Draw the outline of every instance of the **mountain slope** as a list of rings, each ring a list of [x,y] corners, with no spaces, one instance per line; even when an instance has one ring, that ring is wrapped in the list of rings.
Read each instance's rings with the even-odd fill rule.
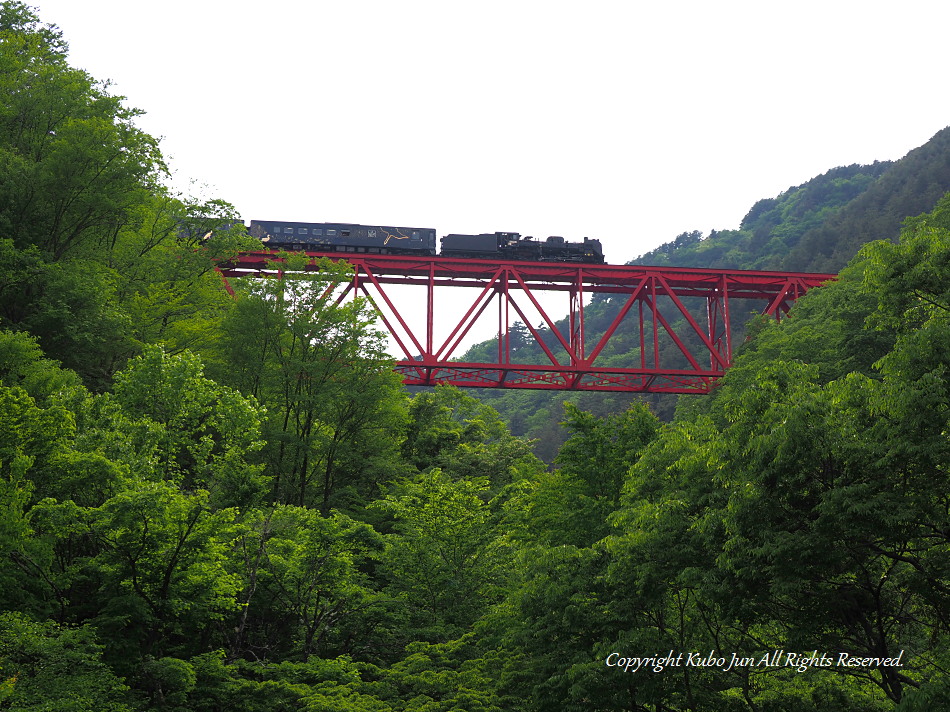
[[[932,210],[943,195],[950,191],[950,127],[939,132],[926,144],[912,151],[903,159],[897,162],[865,191],[803,236],[801,240],[779,264],[781,269],[809,271],[839,271],[865,243],[877,239],[896,241],[905,217],[918,215]]]
[[[929,211],[950,188],[950,131],[949,127],[940,131],[926,144],[912,151],[899,161],[837,167],[801,185],[792,187],[775,197],[757,201],[742,221],[738,230],[714,231],[705,237],[699,232],[685,233],[636,259],[630,263],[717,268],[755,269],[819,272],[838,272],[865,243],[879,239],[896,240],[904,218]]]
[[[714,231],[705,237],[698,231],[684,233],[629,263],[713,268],[838,272],[865,243],[878,239],[897,240],[904,219],[932,210],[940,198],[950,190],[950,126],[898,161],[838,167],[778,195],[755,202],[737,229]],[[560,445],[563,430],[556,425],[563,417],[563,402],[568,400],[600,416],[626,409],[633,400],[646,400],[661,418],[671,418],[677,399],[672,396],[602,393],[484,390],[477,396],[494,406],[508,422],[513,433],[538,439],[536,453],[548,460]],[[611,300],[596,299],[585,312],[589,341],[597,337],[597,323],[608,324],[618,308]],[[639,356],[632,344],[628,353],[605,351],[598,361],[607,359],[616,364],[638,362]],[[532,342],[520,348],[518,358],[526,363],[543,363],[543,354]],[[463,358],[476,361],[498,348],[493,341],[473,346]],[[557,327],[566,330],[566,323],[560,322]]]

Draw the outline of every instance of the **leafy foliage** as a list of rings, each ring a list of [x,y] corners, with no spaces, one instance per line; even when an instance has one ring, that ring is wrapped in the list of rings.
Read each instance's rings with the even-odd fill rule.
[[[200,360],[189,352],[172,357],[158,347],[146,347],[144,354],[131,361],[126,369],[117,376],[114,393],[117,403],[128,413],[156,424],[155,432],[161,434],[156,450],[161,476],[190,491],[200,488],[210,490],[219,506],[258,504],[269,485],[262,473],[262,465],[252,463],[261,446],[261,421],[264,414],[255,402],[204,377]]]
[[[395,451],[402,411],[396,398],[399,385],[365,304],[359,301],[339,306],[321,294],[346,277],[346,267],[326,263],[322,275],[313,282],[258,284],[242,296],[224,323],[218,352],[218,377],[261,402],[269,413],[263,424],[265,465],[278,501],[303,506],[318,506],[326,515],[332,507],[357,506],[390,471],[388,461]]]
[[[79,712],[128,712],[134,708],[124,699],[127,688],[101,660],[102,647],[97,641],[93,631],[89,626],[73,629],[59,626],[51,622],[37,623],[19,614],[7,612],[0,615],[0,676],[6,680],[0,687],[0,703],[4,708],[29,711],[70,709]]]

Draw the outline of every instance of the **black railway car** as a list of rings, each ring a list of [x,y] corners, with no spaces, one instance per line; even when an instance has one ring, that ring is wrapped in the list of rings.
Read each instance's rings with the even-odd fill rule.
[[[260,239],[266,248],[293,251],[312,251],[387,254],[436,254],[436,233],[435,229],[379,226],[338,223],[317,223],[259,220],[251,220],[248,230],[251,235]]]
[[[519,233],[497,232],[476,235],[450,234],[441,238],[441,255],[447,256],[479,258],[542,261],[605,263],[600,240],[585,238],[583,242],[569,242],[558,236],[551,236],[542,242],[531,237],[521,237]]]

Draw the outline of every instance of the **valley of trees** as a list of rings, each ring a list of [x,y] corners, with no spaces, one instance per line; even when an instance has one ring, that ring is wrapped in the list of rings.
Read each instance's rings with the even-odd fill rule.
[[[0,710],[71,712],[495,712],[608,711],[679,712],[924,711],[950,707],[950,196],[944,190],[897,220],[899,232],[854,250],[835,283],[808,293],[782,323],[757,321],[733,368],[712,396],[680,400],[662,419],[644,403],[568,404],[535,419],[561,421],[547,462],[487,403],[451,387],[408,395],[389,367],[367,303],[334,304],[318,295],[346,277],[346,267],[327,263],[314,281],[235,281],[236,299],[226,292],[212,264],[252,244],[225,200],[196,200],[171,192],[158,142],[135,127],[135,113],[91,76],[69,65],[66,41],[22,2],[0,1],[0,549]],[[832,170],[823,191],[759,202],[741,228],[768,261],[830,235],[847,208],[876,189],[900,164]],[[666,655],[752,658],[756,664],[628,668],[617,660]],[[663,254],[690,254],[718,238],[686,237]],[[812,664],[787,665],[787,653],[813,655]],[[822,248],[831,260],[851,243]]]

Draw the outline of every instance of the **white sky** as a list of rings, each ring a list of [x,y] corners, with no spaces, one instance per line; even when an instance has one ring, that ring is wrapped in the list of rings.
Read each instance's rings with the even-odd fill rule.
[[[59,25],[71,47],[71,63],[114,83],[113,90],[147,113],[138,124],[162,142],[180,185],[192,180],[209,187],[204,194],[230,200],[245,218],[332,221],[436,228],[438,233],[503,231],[601,239],[609,262],[622,263],[686,231],[736,228],[752,204],[839,165],[898,159],[950,123],[946,44],[950,5],[942,0],[865,0],[620,2],[393,0],[339,0],[242,2],[165,0],[161,4],[115,0],[35,0],[41,19]]]

